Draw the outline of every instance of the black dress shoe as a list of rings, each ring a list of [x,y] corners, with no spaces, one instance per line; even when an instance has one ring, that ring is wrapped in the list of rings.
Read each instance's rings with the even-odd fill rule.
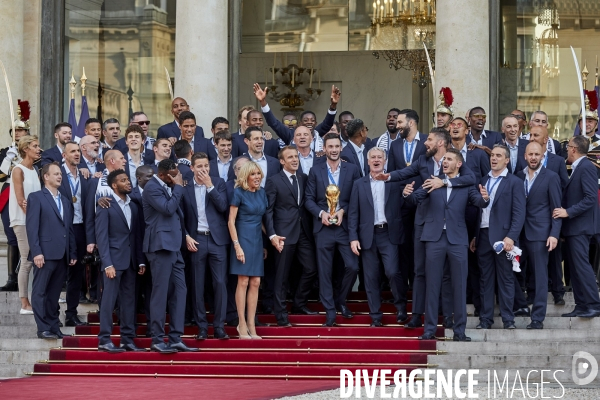
[[[417,338],[420,340],[436,340],[436,338],[435,334],[429,333],[425,333]]]
[[[224,329],[225,328],[218,327],[216,328],[214,328],[213,338],[223,340],[229,339],[229,337]]]
[[[103,351],[110,353],[121,353],[126,351],[126,349],[118,347],[117,347],[111,342],[110,342],[106,344],[99,344],[98,346],[98,350]]]
[[[477,309],[475,309],[473,314],[475,317],[479,317],[480,315],[480,311]]]
[[[563,314],[562,313],[561,317],[576,317],[585,312],[584,310],[578,309],[576,306],[575,308],[572,312]]]
[[[192,319],[188,319],[184,321],[184,326],[187,327],[191,327],[196,325],[196,322]]]
[[[60,321],[59,322],[59,327],[64,327],[63,323]]]
[[[382,327],[383,325],[381,321],[382,320],[373,320],[370,325],[372,327]]]
[[[82,321],[76,315],[71,318],[66,319],[65,321],[65,325],[68,327],[73,327],[86,325],[86,323]]]
[[[90,298],[89,301],[90,304],[98,304],[98,300],[95,298]]]
[[[343,318],[349,319],[353,318],[353,314],[352,313],[348,308],[347,306],[343,305],[339,308],[338,312],[339,311]]]
[[[255,316],[255,326],[270,326],[267,324],[259,321],[257,316]]]
[[[335,318],[327,318],[325,323],[321,326],[326,327],[332,327],[336,325]]]
[[[471,342],[471,338],[467,336],[464,334],[455,334],[453,338],[453,341],[458,342]]]
[[[263,314],[273,314],[273,310],[272,307],[268,306],[263,306],[262,311]]]
[[[411,319],[408,323],[404,325],[405,328],[412,329],[418,328],[423,326],[420,314],[413,314]]]
[[[511,329],[516,329],[516,327],[514,323],[515,322],[509,321],[511,322],[505,322],[504,325],[504,329],[508,329],[513,330]]]
[[[89,302],[88,298],[84,296],[81,296],[79,299],[79,304],[88,304]]]
[[[452,329],[453,327],[453,318],[451,317],[444,317],[443,326],[444,328],[448,329]]]
[[[586,311],[578,314],[577,316],[581,318],[592,318],[600,316],[600,310],[590,308]]]
[[[238,317],[234,317],[236,318],[230,320],[226,322],[226,325],[231,327],[235,327],[239,325],[239,319]]]
[[[289,321],[287,316],[285,316],[277,320],[277,325],[280,327],[290,327],[292,326],[290,322]]]
[[[208,338],[208,333],[206,328],[199,328],[199,332],[195,337],[196,340],[204,340]]]
[[[58,336],[55,334],[49,331],[43,331],[41,332],[37,332],[37,334],[38,338],[43,339],[58,339]]]
[[[313,315],[317,315],[318,313],[318,312],[311,310],[308,307],[304,306],[305,307],[295,308],[297,307],[292,308],[292,313],[295,314]]]
[[[152,344],[151,346],[151,350],[157,352],[164,354],[177,353],[178,351],[177,349],[172,347],[168,344],[164,343],[160,343],[156,344]]]
[[[195,352],[199,351],[199,348],[195,348],[186,346],[183,342],[179,342],[177,343],[169,343],[169,347],[178,351],[183,352]]]
[[[530,309],[527,307],[522,307],[524,308],[520,308],[515,311],[514,312],[514,316],[530,316]]]
[[[60,339],[61,339],[65,337],[69,337],[72,335],[62,333],[59,329],[58,332],[52,332]]]
[[[480,322],[476,327],[476,329],[489,329],[491,328],[491,324],[486,321],[480,321]]]
[[[531,321],[531,323],[525,327],[527,328],[525,329],[543,329],[543,323],[539,321]]]
[[[129,344],[122,344],[120,345],[120,349],[123,349],[127,351],[138,352],[145,352],[146,350],[145,348],[141,348],[132,343],[127,343]]]
[[[554,304],[557,305],[565,305],[565,301],[563,295],[557,295],[559,296],[554,296]]]
[[[401,323],[407,320],[408,318],[407,312],[406,309],[406,304],[402,304],[398,307],[400,308],[397,312],[396,317],[397,315],[397,322],[400,323]]]

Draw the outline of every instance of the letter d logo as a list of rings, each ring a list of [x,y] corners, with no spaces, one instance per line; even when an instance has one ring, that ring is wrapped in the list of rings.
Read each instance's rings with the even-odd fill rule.
[[[572,378],[574,383],[578,385],[586,385],[592,382],[596,377],[598,373],[598,363],[596,359],[591,354],[584,351],[578,351],[573,355],[572,364]],[[590,374],[586,376],[586,374]]]

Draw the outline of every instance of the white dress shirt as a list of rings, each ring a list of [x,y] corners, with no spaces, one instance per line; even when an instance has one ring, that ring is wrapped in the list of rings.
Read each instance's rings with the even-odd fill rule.
[[[140,155],[140,164],[136,165],[134,161],[132,159],[129,153],[127,153],[127,161],[129,168],[129,176],[132,187],[136,187],[137,185],[136,171],[138,167],[144,165],[143,156]]]
[[[407,142],[407,140],[403,139],[404,143],[403,144],[404,158],[407,165],[410,165],[413,161],[415,153],[415,149],[417,145],[420,140],[420,135],[418,131],[414,138],[412,142]]]
[[[120,207],[124,214],[129,228],[131,229],[131,211],[130,204],[131,200],[127,194],[125,200],[121,199],[119,196],[115,195],[112,197],[114,197],[117,203]]]
[[[308,175],[313,165],[314,161],[314,152],[311,150],[307,156],[305,157],[299,152],[298,154],[303,173]]]
[[[486,185],[486,189],[488,189],[489,203],[487,207],[482,209],[482,217],[480,227],[483,228],[489,228],[489,220],[494,201],[495,195],[500,184],[501,183],[497,181],[506,177],[508,173],[508,168],[505,168],[497,178],[493,178],[492,171],[489,172],[489,177],[488,181]]]
[[[571,177],[573,173],[578,165],[585,156],[581,156],[581,157],[574,161],[571,166]]]
[[[364,144],[359,147],[351,141],[349,141],[349,142],[354,149],[357,155],[360,165],[360,170],[361,176],[365,176],[364,169],[364,151],[365,147]]]
[[[251,161],[253,161],[259,165],[263,173],[263,178],[261,182],[261,187],[265,188],[264,187],[266,182],[267,176],[268,165],[266,157],[263,152],[261,157],[257,159],[253,157],[248,153],[250,157]]]
[[[517,139],[515,144],[514,146],[510,144],[507,140],[505,141],[506,145],[509,149],[510,153],[510,162],[512,171],[515,172],[516,165],[518,160],[518,152],[519,152],[518,148],[519,144],[519,140]]]
[[[89,170],[91,175],[95,174],[97,171],[97,167],[96,169],[97,162],[94,160],[91,162],[86,158],[82,155],[82,157],[84,160]]]
[[[229,180],[228,179],[228,174],[231,164],[232,160],[232,156],[231,155],[229,159],[227,162],[223,163],[219,157],[217,157],[217,164],[219,176],[220,177],[225,181]]]
[[[381,181],[374,180],[372,176],[370,176],[370,185],[373,199],[374,211],[374,224],[379,225],[387,223],[387,220],[385,214],[385,182]]]
[[[529,168],[527,167],[523,170],[525,177],[525,179],[524,184],[526,196],[528,196],[528,194],[531,190],[531,187],[540,172],[542,168],[543,167],[539,167],[534,173],[533,177],[530,181],[529,178]]]
[[[204,184],[198,184],[194,179],[194,188],[197,206],[198,219],[197,232],[205,232],[210,230],[206,214],[206,195],[215,188],[212,186],[208,190]]]
[[[472,142],[479,145],[483,145],[483,138],[486,138],[487,136],[486,132],[487,131],[483,130],[480,136],[480,139],[476,141],[473,136],[471,132],[469,132],[469,136],[470,136]]]

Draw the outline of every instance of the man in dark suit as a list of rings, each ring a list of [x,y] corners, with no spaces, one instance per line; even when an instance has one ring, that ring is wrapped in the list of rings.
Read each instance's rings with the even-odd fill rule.
[[[228,256],[227,252],[230,239],[225,217],[228,205],[225,182],[221,178],[209,176],[209,163],[208,156],[204,153],[196,153],[192,158],[192,178],[184,188],[182,207],[185,219],[187,249],[191,254],[191,261],[193,265],[192,276],[194,284],[192,299],[194,305],[195,319],[199,327],[198,340],[207,339],[208,321],[207,323],[204,295],[205,277],[208,266],[212,277],[214,296],[214,337],[218,339],[229,339],[224,329],[227,301],[227,264]]]
[[[529,142],[527,140],[519,138],[519,125],[518,121],[515,117],[508,115],[503,118],[502,123],[502,131],[505,137],[504,141],[510,152],[510,160],[508,165],[509,173],[516,174],[517,171],[522,171],[527,165],[525,158],[525,149]]]
[[[89,135],[85,135],[79,142],[81,153],[81,158],[79,166],[79,169],[86,168],[90,171],[90,175],[97,178],[101,176],[102,172],[105,168],[105,164],[100,161],[99,157],[100,141],[93,136]]]
[[[376,147],[369,150],[368,155],[368,162],[370,169],[370,174],[354,182],[350,202],[348,220],[349,238],[352,251],[358,256],[362,256],[362,261],[366,293],[372,321],[371,326],[382,326],[382,320],[380,288],[380,258],[385,274],[389,281],[394,303],[397,310],[397,322],[407,320],[406,303],[406,277],[402,276],[399,267],[399,246],[404,238],[400,208],[403,202],[400,189],[401,183],[397,182],[386,184],[381,181],[375,181],[374,177],[383,172],[386,159],[386,154],[384,149]],[[355,120],[350,122],[349,127],[353,124]]]
[[[573,311],[561,316],[566,317],[579,317],[588,318],[600,316],[600,301],[595,276],[589,261],[589,245],[591,237],[598,233],[598,180],[596,168],[586,156],[589,148],[589,140],[582,136],[575,136],[569,140],[567,161],[571,162],[572,170],[570,179],[563,193],[562,202],[562,207],[554,209],[553,218],[563,218],[562,235],[565,239],[568,250],[566,254],[571,270],[571,280],[576,305]]]
[[[501,134],[499,132],[484,130],[486,123],[487,115],[486,117],[485,110],[481,107],[477,106],[470,110],[468,120],[470,128],[470,133],[467,138],[467,144],[471,147],[478,147],[487,152],[485,153],[491,154],[491,150],[495,144],[501,144],[503,139]]]
[[[489,329],[493,323],[494,311],[494,289],[497,282],[500,310],[505,329],[515,329],[513,307],[515,292],[515,278],[513,273],[511,260],[506,257],[506,252],[511,251],[518,241],[525,219],[525,197],[522,181],[512,174],[508,174],[508,165],[510,161],[510,151],[505,145],[494,145],[491,156],[491,170],[488,176],[483,177],[479,184],[484,200],[489,201],[489,205],[482,210],[478,239],[473,239],[470,245],[472,251],[477,251],[481,275],[481,285],[482,307],[480,313],[480,322],[477,329]],[[499,241],[503,242],[503,251],[498,254],[494,248],[494,244]]]
[[[369,173],[369,165],[367,157],[367,153],[372,146],[371,144],[365,145],[367,138],[367,129],[364,123],[361,119],[354,119],[348,123],[347,128],[346,128],[349,140],[349,144],[342,150],[341,155],[342,160],[352,163],[359,169],[361,176],[367,176]]]
[[[535,127],[540,127],[548,129],[548,118],[547,114],[543,111],[538,110],[532,113],[529,123],[530,131]],[[561,144],[557,140],[553,139],[549,139],[546,144],[548,152],[564,158],[562,159],[566,158],[566,154],[563,154],[563,150]],[[529,133],[529,138],[531,141],[531,136]]]
[[[264,176],[260,186],[264,188],[267,179],[280,171],[281,166],[277,158],[274,158],[268,155],[263,151],[265,142],[261,128],[253,126],[250,126],[246,131],[244,140],[247,147],[247,153],[251,160],[255,162],[260,166]]]
[[[72,141],[72,127],[69,123],[65,122],[61,122],[55,126],[54,131],[54,136],[56,139],[56,145],[42,152],[41,157],[40,167],[52,162],[57,162],[62,163],[62,153],[67,142]]]
[[[176,161],[174,154],[172,154],[172,148],[171,141],[165,138],[161,138],[156,140],[153,145],[154,160],[151,166],[156,174],[158,170],[157,166],[162,160],[169,159]]]
[[[221,131],[216,133],[213,139],[215,143],[217,151],[217,155],[211,160],[209,156],[210,176],[219,177],[226,182],[235,178],[232,165],[234,157],[232,153],[232,145],[233,141],[232,136],[228,131]],[[214,146],[212,146],[214,151]]]
[[[137,125],[131,125],[126,129],[125,136],[127,147],[127,151],[123,152],[126,161],[125,166],[125,170],[134,188],[137,186],[136,172],[137,168],[147,164],[152,164],[154,159],[154,153],[146,150],[146,154],[143,153],[142,140],[143,142],[144,134],[142,128]]]
[[[297,125],[286,125],[278,120],[273,114],[266,100],[267,92],[261,88],[259,84],[255,82],[254,87],[254,93],[261,106],[261,110],[263,114],[268,126],[273,129],[278,136],[286,145],[290,145],[293,141],[295,128],[298,126],[306,126],[314,137],[311,143],[311,149],[315,151],[322,151],[319,145],[322,145],[321,137],[328,133],[335,121],[335,116],[337,112],[337,107],[341,94],[338,88],[332,85],[331,102],[326,116],[322,123],[316,126],[316,117],[313,111],[304,111],[299,118]]]
[[[189,143],[194,153],[201,152],[206,152],[208,147],[211,143],[210,139],[204,138],[204,135],[196,131],[196,118],[194,114],[188,111],[184,111],[179,114],[179,120],[180,134],[174,139],[179,140],[184,140]]]
[[[547,149],[547,144],[550,140],[547,129],[542,126],[534,126],[530,132],[530,141],[539,143],[543,147],[544,151],[542,160],[542,164],[545,168],[554,172],[559,176],[562,190],[564,190],[569,181],[569,178],[564,157],[554,154]]]
[[[517,172],[517,176],[524,181],[526,200],[526,213],[523,234],[523,249],[528,261],[528,265],[532,270],[535,284],[534,288],[533,305],[531,313],[531,323],[526,327],[530,329],[542,329],[547,307],[548,271],[548,255],[557,245],[563,220],[552,218],[552,213],[556,208],[560,208],[562,192],[560,186],[560,181],[557,175],[542,165],[545,150],[538,142],[531,142],[527,147],[525,156],[528,166],[525,170]]]
[[[41,191],[32,192],[27,199],[27,223],[26,227],[30,250],[29,260],[34,262],[32,293],[31,301],[37,328],[37,337],[44,339],[57,339],[65,337],[59,328],[59,313],[58,302],[62,286],[65,281],[67,268],[72,267],[76,264],[77,258],[75,235],[73,229],[73,204],[58,191],[63,177],[58,163],[48,163],[42,169],[42,174],[44,185]]]
[[[270,133],[263,131],[264,120],[260,111],[253,109],[247,112],[246,123],[248,127],[244,132],[244,135],[234,135],[234,138],[239,154],[243,154],[248,153],[248,149],[249,145],[246,141],[246,133],[250,127],[258,128],[263,134],[263,152],[267,155],[275,159],[276,159],[279,151],[279,146],[278,141],[272,138]]]
[[[415,188],[419,181],[422,187],[428,190],[448,186],[455,187],[472,185],[476,183],[475,176],[466,165],[461,164],[458,177],[443,180],[438,178],[442,165],[442,160],[450,143],[450,134],[443,128],[433,128],[424,144],[427,149],[426,153],[412,162],[407,167],[384,174],[377,175],[376,179],[385,180],[414,183]],[[415,328],[422,326],[421,318],[425,311],[425,296],[426,292],[425,269],[425,256],[426,252],[425,245],[420,239],[428,212],[429,199],[425,198],[417,207],[414,219],[414,269],[412,318],[404,327]],[[450,328],[452,323],[451,314],[451,291],[445,290],[442,296],[442,303],[446,326]],[[445,271],[445,280],[450,281],[449,271]]]
[[[129,126],[137,125],[142,128],[143,132],[143,138],[142,147],[146,152],[143,154],[147,154],[147,150],[148,151],[152,152],[155,140],[153,137],[149,136],[150,132],[150,122],[148,118],[145,113],[140,111],[136,111],[131,114],[129,122]],[[117,140],[113,148],[121,151],[127,154],[127,146],[125,137]]]
[[[426,243],[426,313],[424,334],[419,338],[424,339],[435,339],[435,332],[437,328],[439,300],[445,264],[449,263],[451,277],[452,297],[454,316],[453,328],[454,332],[454,341],[470,341],[471,339],[464,334],[467,320],[466,305],[466,288],[468,265],[467,255],[469,241],[465,218],[465,211],[468,203],[481,207],[486,207],[487,203],[473,185],[469,186],[440,188],[429,192],[422,188],[407,197],[407,201],[420,202],[429,196],[429,205],[427,218],[424,225],[421,241]],[[462,155],[458,149],[448,149],[444,157],[442,178],[450,179],[455,178],[463,161]],[[412,183],[405,188],[405,193],[410,193],[412,189]]]
[[[103,280],[103,301],[100,310],[100,330],[98,336],[98,349],[111,353],[130,351],[145,351],[134,344],[135,333],[135,288],[136,274],[143,275],[146,267],[142,250],[143,228],[140,224],[137,205],[131,201],[128,195],[131,191],[132,187],[128,177],[124,170],[115,170],[108,175],[107,182],[114,192],[113,197],[115,204],[108,208],[98,208],[95,221],[98,240],[98,248],[102,262]],[[113,310],[118,297],[120,301],[120,347],[116,347],[111,340],[113,324]]]
[[[309,174],[310,170],[314,164],[325,161],[326,157],[317,157],[316,152],[311,149],[313,141],[313,133],[311,133],[310,129],[304,126],[299,126],[295,129],[293,142],[298,152],[299,162],[298,171],[307,175]]]
[[[64,161],[61,167],[62,179],[59,191],[64,198],[71,201],[74,211],[72,223],[76,242],[77,264],[67,269],[67,277],[66,298],[67,308],[65,312],[65,326],[78,326],[86,324],[78,318],[77,312],[77,308],[81,300],[87,302],[86,294],[87,288],[85,281],[85,266],[81,261],[86,253],[86,241],[85,220],[87,215],[84,212],[84,205],[87,199],[88,185],[88,180],[82,177],[77,168],[80,157],[80,152],[79,145],[74,142],[67,142],[64,149],[63,154]]]
[[[183,260],[180,250],[183,238],[182,223],[183,215],[179,207],[183,192],[183,179],[174,161],[166,159],[160,162],[158,166],[158,173],[146,185],[142,194],[144,214],[146,225],[144,237],[143,250],[146,254],[152,272],[151,317],[150,323],[152,334],[152,350],[162,353],[168,353],[180,351],[198,351],[194,348],[188,348],[181,340],[184,322],[186,291]],[[168,304],[170,318],[169,343],[163,343],[165,318],[165,308]]]
[[[352,318],[352,314],[346,305],[346,300],[356,278],[358,270],[358,259],[351,251],[349,244],[348,227],[347,217],[353,182],[360,177],[360,173],[354,165],[341,161],[340,157],[341,149],[341,140],[338,135],[331,133],[325,135],[323,139],[327,161],[313,166],[309,175],[306,191],[306,208],[314,217],[314,226],[313,231],[317,248],[317,264],[319,276],[320,295],[321,301],[326,311],[326,321],[324,326],[331,326],[335,325],[336,307],[344,318]],[[332,282],[333,258],[336,248],[341,255],[345,264],[343,278],[339,292],[334,300]],[[327,202],[326,188],[331,185],[337,186],[339,193],[338,203],[335,210],[331,210]]]
[[[181,135],[180,124],[180,115],[184,112],[189,112],[189,106],[186,100],[178,96],[177,98],[173,99],[171,105],[171,112],[174,117],[174,121],[158,128],[157,135],[157,139],[166,138],[170,140],[172,146]],[[194,131],[194,137],[199,137],[204,138],[204,133],[202,127],[199,126],[195,126]]]
[[[184,140],[177,140],[173,146],[173,150],[177,159],[177,166],[183,177],[184,181],[191,181],[194,175],[191,169],[191,158],[194,153],[191,146],[188,141]]]
[[[306,306],[312,284],[317,275],[314,246],[310,216],[306,213],[304,208],[307,179],[306,175],[298,172],[299,163],[297,150],[291,146],[286,146],[280,152],[279,160],[283,168],[281,172],[270,177],[266,186],[266,192],[269,204],[265,216],[265,224],[268,237],[277,251],[274,258],[274,264],[276,269],[274,285],[274,311],[278,326],[290,327],[286,305],[286,288],[290,286],[288,280],[291,268],[294,263],[302,268],[302,273],[295,293],[292,311],[304,314],[317,314]]]

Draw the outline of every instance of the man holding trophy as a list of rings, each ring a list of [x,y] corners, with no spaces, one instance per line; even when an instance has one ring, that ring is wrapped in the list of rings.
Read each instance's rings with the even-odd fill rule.
[[[337,134],[329,133],[322,138],[327,162],[313,165],[310,171],[306,191],[306,208],[314,217],[314,234],[317,251],[317,264],[319,276],[320,294],[321,301],[326,311],[326,321],[324,326],[335,326],[336,308],[344,318],[352,318],[352,314],[346,306],[346,299],[358,272],[358,257],[351,252],[348,228],[347,215],[353,184],[356,179],[360,178],[360,173],[357,167],[349,163],[341,162],[340,155],[342,148],[341,139]],[[333,266],[333,259],[336,248],[341,255],[344,263],[344,270],[341,286],[336,292],[335,298],[332,284]]]

